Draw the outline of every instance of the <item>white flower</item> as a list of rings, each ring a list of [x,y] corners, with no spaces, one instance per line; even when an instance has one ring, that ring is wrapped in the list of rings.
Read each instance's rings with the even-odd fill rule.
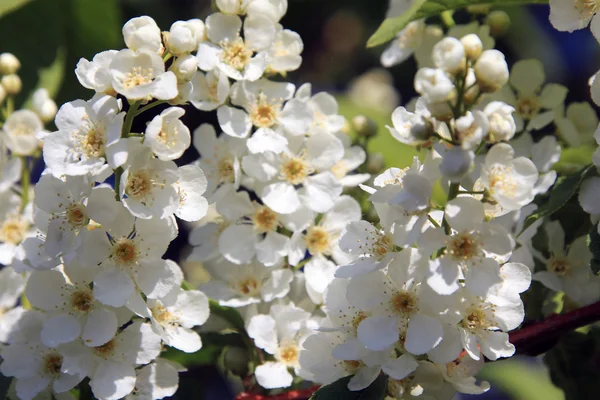
[[[472,33],[461,37],[460,41],[464,48],[465,52],[467,58],[472,61],[476,61],[481,55],[483,51],[483,45],[482,41],[478,35],[474,33]]]
[[[261,77],[267,65],[267,55],[266,51],[272,43],[275,33],[275,27],[272,21],[262,15],[255,15],[244,20],[244,38],[239,37],[242,26],[242,21],[238,16],[215,13],[206,18],[206,24],[208,41],[200,43],[197,54],[200,70],[209,71],[217,68],[231,78],[237,80],[247,80],[254,81]]]
[[[206,73],[198,72],[194,75],[192,82],[193,88],[190,97],[190,101],[194,107],[200,110],[207,111],[211,111],[216,109],[225,103],[229,96],[230,90],[230,83],[227,75],[218,70],[214,70]]]
[[[250,17],[256,15],[260,15],[264,16],[268,18],[273,22],[277,22],[286,14],[288,6],[288,0],[249,0],[245,8],[246,13]]]
[[[342,132],[337,132],[336,137],[342,141],[345,150],[343,158],[333,165],[330,170],[344,187],[355,187],[365,182],[370,178],[370,174],[362,173],[352,173],[366,161],[367,155],[364,149],[360,146],[356,145],[352,145],[352,138],[348,135]]]
[[[169,100],[174,98],[178,95],[177,84],[177,79],[174,73],[170,71],[165,72],[165,66],[163,60],[158,54],[145,50],[141,50],[137,52],[129,49],[124,49],[115,54],[110,64],[110,72],[112,79],[112,85],[115,91],[121,94],[131,100],[140,100],[150,98],[155,98],[161,100]]]
[[[32,96],[32,108],[44,122],[48,122],[53,120],[57,112],[57,106],[55,102],[50,98],[47,89],[41,88],[35,91]]]
[[[175,212],[176,216],[186,221],[198,221],[206,215],[208,208],[208,201],[202,196],[206,190],[207,186],[207,180],[201,168],[195,165],[185,165],[179,168],[179,178],[174,184],[180,199],[178,208]]]
[[[392,114],[393,127],[386,126],[394,138],[402,143],[413,146],[427,142],[433,133],[434,129],[434,125],[430,119],[431,115],[425,105],[424,100],[417,101],[415,113],[411,113],[403,107],[396,108]]]
[[[59,110],[56,117],[56,124],[58,131],[48,134],[44,141],[44,161],[52,174],[57,177],[65,175],[85,175],[89,173],[96,175],[102,173],[106,162],[114,169],[123,164],[127,158],[126,146],[128,142],[120,138],[124,115],[121,111],[121,102],[110,96],[98,94],[88,101],[78,100],[64,104]]]
[[[568,91],[566,87],[558,84],[545,84],[545,75],[543,67],[540,61],[533,59],[519,61],[512,66],[510,78],[510,87],[506,87],[495,97],[514,107],[516,111],[514,116],[517,132],[534,130],[538,130],[550,124],[556,117],[555,110],[563,104]]]
[[[116,50],[108,50],[99,53],[94,56],[91,62],[86,59],[81,58],[78,63],[75,72],[80,84],[86,88],[95,90],[97,92],[112,95],[117,95],[112,86],[112,80],[109,68],[112,61],[117,52]]]
[[[147,50],[151,52],[158,53],[162,51],[163,45],[162,47],[161,33],[160,29],[154,20],[148,16],[143,16],[139,17],[133,18],[126,22],[122,29],[123,37],[128,48],[135,51],[142,50]]]
[[[467,111],[465,115],[455,120],[454,124],[456,139],[460,141],[462,148],[466,150],[475,150],[481,142],[488,134],[490,126],[490,121],[485,113],[475,109],[473,112]]]
[[[445,246],[443,255],[430,261],[430,275],[426,282],[438,293],[446,295],[455,292],[460,287],[459,279],[464,278],[467,289],[477,296],[484,296],[495,285],[501,282],[499,271],[499,262],[508,261],[515,243],[510,234],[506,231],[501,226],[484,221],[485,215],[483,203],[471,197],[460,197],[451,201],[446,205],[445,218],[452,230],[450,235],[446,236],[443,232],[443,228],[430,229],[421,236],[420,247],[429,254]]]
[[[555,291],[563,291],[572,300],[580,305],[587,305],[597,301],[600,296],[600,279],[593,274],[589,266],[592,256],[588,248],[585,237],[579,237],[567,246],[565,242],[565,233],[558,220],[546,222],[545,228],[548,239],[548,247],[550,251],[550,258],[541,260],[546,264],[546,271],[540,271],[533,274],[533,279],[539,281],[545,286]]]
[[[266,388],[290,387],[294,377],[286,370],[290,368],[299,369],[298,357],[302,343],[310,331],[307,324],[311,314],[291,304],[286,306],[275,305],[271,306],[269,315],[260,314],[252,317],[248,325],[248,334],[255,342],[256,346],[275,356],[275,362],[268,362],[257,367],[255,372],[258,383]]]
[[[596,37],[600,37],[600,20],[594,17],[599,10],[600,4],[595,0],[550,0],[550,21],[555,28],[560,31],[566,31],[571,32],[586,27],[591,22],[591,29]]]
[[[445,381],[452,385],[454,390],[468,394],[481,394],[487,392],[490,388],[490,383],[483,381],[478,383],[476,377],[479,371],[483,368],[485,360],[481,357],[477,360],[473,359],[468,353],[447,364],[435,364],[442,375]]]
[[[545,136],[539,141],[534,143],[531,134],[524,133],[517,138],[511,141],[512,145],[514,146],[516,155],[525,157],[531,159],[539,172],[539,177],[534,186],[534,195],[546,193],[555,182],[557,177],[557,172],[551,168],[560,160],[562,150],[555,136]]]
[[[343,128],[346,122],[345,118],[339,114],[339,106],[336,99],[330,94],[325,92],[321,92],[311,95],[311,85],[308,82],[297,89],[295,98],[306,101],[313,114],[313,119],[311,129],[305,134],[312,135],[322,132],[326,132],[335,134]]]
[[[575,102],[568,105],[565,115],[559,114],[556,119],[557,132],[563,140],[565,140],[570,147],[579,147],[579,146],[593,143],[594,134],[598,126],[599,120],[597,115],[594,109],[589,102]]]
[[[503,208],[510,211],[519,209],[532,201],[535,195],[533,188],[538,179],[539,173],[534,163],[530,160],[524,157],[520,157],[514,158],[514,149],[508,144],[500,143],[495,145],[491,148],[486,156],[485,161],[481,171],[480,183],[498,203]]]
[[[268,268],[256,262],[244,265],[236,265],[223,259],[204,264],[206,268],[210,273],[213,279],[199,287],[206,295],[218,301],[222,305],[232,307],[241,307],[249,304],[258,303],[262,301],[269,302],[285,296],[289,293],[293,275],[289,269],[273,268]]]
[[[164,359],[160,358],[136,371],[137,373],[134,392],[125,397],[128,400],[134,400],[161,399],[172,396],[177,392],[179,381],[179,373],[187,370],[177,363]]]
[[[119,197],[123,198],[123,203],[134,216],[147,219],[152,217],[165,218],[173,214],[180,202],[180,198],[174,185],[179,177],[179,172],[176,165],[173,161],[163,161],[151,157],[150,150],[142,149],[129,160],[121,177]]]
[[[504,141],[508,141],[513,138],[517,130],[515,121],[512,114],[515,112],[515,108],[500,101],[491,101],[483,110],[489,121],[489,125],[488,140],[493,143]]]
[[[441,174],[452,182],[459,182],[473,169],[475,156],[473,150],[465,150],[457,145],[449,148],[443,144],[439,144],[434,147],[441,153],[442,160],[439,166]]]
[[[466,56],[465,49],[461,42],[457,39],[452,37],[446,37],[435,45],[432,52],[432,58],[435,66],[451,74],[457,74],[466,68]]]
[[[11,192],[5,192],[0,197],[0,264],[9,265],[12,263],[18,245],[28,237],[35,236],[35,230],[33,226],[33,214],[31,204],[21,212],[20,198]]]
[[[492,49],[493,50],[485,50],[481,55],[475,64],[474,70],[480,90],[484,92],[493,92],[497,91],[507,83],[509,78],[509,73],[507,64],[504,55],[500,51]]]
[[[5,267],[0,270],[0,343],[6,343],[14,333],[20,319],[25,312],[25,309],[21,307],[15,307],[19,300],[25,286],[25,281],[24,277],[17,273],[10,267]]]
[[[86,346],[93,347],[104,345],[113,338],[123,321],[119,319],[114,309],[104,306],[96,300],[90,287],[96,271],[91,268],[84,269],[74,265],[65,269],[65,274],[57,270],[41,271],[36,271],[29,277],[25,293],[28,299],[34,307],[47,312],[40,334],[41,340],[46,346],[52,347],[71,342],[80,337]]]
[[[386,49],[381,56],[381,63],[384,67],[389,68],[406,60],[420,47],[425,35],[426,25],[424,20],[417,20],[409,23],[403,30],[399,32],[396,38]]]
[[[428,102],[433,103],[447,102],[453,100],[456,95],[456,88],[450,79],[442,69],[420,68],[416,74],[414,83],[415,89],[418,93],[425,97]]]
[[[148,306],[150,309],[152,317],[152,325],[155,332],[164,340],[166,344],[188,353],[192,353],[197,351],[203,346],[200,337],[197,332],[193,331],[192,327],[204,324],[209,317],[208,299],[205,294],[197,290],[185,291],[180,289],[173,304],[165,303],[159,300],[148,300]]]
[[[179,119],[184,115],[185,111],[181,108],[177,107],[169,107],[160,114],[153,118],[146,128],[145,135],[144,145],[149,146],[159,159],[164,161],[177,159],[182,156],[185,151],[191,144],[191,138],[189,128]]]
[[[199,42],[198,38],[196,36],[196,30],[193,25],[186,21],[177,21],[171,25],[168,37],[167,46],[170,53],[176,56],[180,56],[191,52],[197,50]]]
[[[21,179],[21,174],[22,162],[21,158],[15,157],[8,157],[4,142],[3,144],[4,139],[0,139],[0,154],[3,154],[0,158],[0,194],[1,194],[7,191]]]
[[[26,156],[31,156],[40,148],[40,142],[37,136],[43,129],[43,125],[38,115],[31,111],[23,109],[16,111],[9,115],[4,124],[2,129],[2,133],[5,138],[5,144],[8,149],[17,155]]]
[[[283,29],[282,25],[276,24],[276,32],[271,46],[268,50],[267,57],[267,66],[266,70],[269,72],[281,73],[283,74],[287,72],[296,70],[300,67],[302,60],[301,54],[304,47],[303,42],[299,34],[293,31],[287,29]]]

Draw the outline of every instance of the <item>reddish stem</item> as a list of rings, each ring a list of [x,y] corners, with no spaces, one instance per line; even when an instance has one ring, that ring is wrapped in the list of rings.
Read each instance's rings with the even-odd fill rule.
[[[590,324],[600,320],[600,301],[590,305],[570,311],[564,314],[556,315],[550,317],[542,321],[525,326],[520,329],[509,333],[511,343],[515,345],[519,353],[531,355],[538,355],[548,350],[543,345],[559,338],[560,334],[565,333]],[[299,390],[295,390],[275,395],[263,395],[244,392],[238,395],[234,400],[309,400],[312,394],[320,387],[316,385],[305,389]]]

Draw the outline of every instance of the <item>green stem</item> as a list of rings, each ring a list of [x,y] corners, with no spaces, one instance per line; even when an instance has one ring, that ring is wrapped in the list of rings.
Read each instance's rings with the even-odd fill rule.
[[[428,215],[428,219],[430,223],[434,225],[436,228],[440,228],[440,225],[430,216],[432,215]]]
[[[456,24],[453,17],[453,12],[452,10],[448,10],[441,13],[441,17],[442,21],[447,28],[451,28],[452,27]]]
[[[28,163],[27,157],[21,156],[22,167],[21,170],[21,211],[23,211],[29,202],[29,194],[30,182],[31,178]]]
[[[452,200],[456,198],[459,193],[460,184],[458,183],[451,183],[451,184],[449,188],[446,204]],[[448,236],[451,232],[451,230],[449,225],[444,214],[444,220],[443,218],[442,225],[444,226],[445,232]]]
[[[146,111],[151,109],[159,105],[167,103],[167,101],[161,100],[157,101],[155,101],[146,105],[138,110],[137,111],[135,114],[135,116],[137,116],[145,112]]]

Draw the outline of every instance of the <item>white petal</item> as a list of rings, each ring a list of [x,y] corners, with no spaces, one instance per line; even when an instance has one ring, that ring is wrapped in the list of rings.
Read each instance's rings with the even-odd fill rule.
[[[267,362],[255,368],[255,376],[260,386],[267,389],[282,388],[291,386],[294,377],[289,372],[285,364],[277,362]]]
[[[130,277],[124,272],[115,268],[108,268],[96,276],[94,280],[94,295],[96,299],[104,304],[116,307],[120,307],[126,304],[134,290],[134,285]]]
[[[78,338],[81,332],[81,326],[77,318],[69,315],[59,315],[44,322],[44,323],[41,333],[41,339],[44,344],[49,347],[55,347],[61,344],[68,343]]]
[[[88,314],[86,323],[83,330],[82,339],[87,346],[91,347],[95,347],[103,345],[112,339],[117,331],[118,325],[117,317],[113,311],[105,308],[97,308]]]
[[[359,324],[357,332],[358,339],[369,349],[375,351],[380,351],[385,350],[398,341],[400,333],[397,325],[397,321],[393,318],[381,316],[374,316],[372,317],[368,317]]]
[[[443,335],[443,329],[439,320],[422,314],[416,314],[410,318],[406,336],[405,346],[406,350],[415,355],[421,355],[431,350],[441,342]]]
[[[409,354],[404,354],[396,359],[389,361],[382,366],[382,370],[393,379],[399,380],[403,379],[414,371],[420,364]]]
[[[100,364],[91,378],[90,385],[96,398],[108,400],[117,400],[127,395],[134,389],[136,380],[135,371],[132,366],[120,362],[112,361],[105,361]]]
[[[248,136],[252,127],[252,124],[248,115],[243,110],[223,105],[217,111],[217,115],[220,126],[224,133],[233,137],[244,138]]]
[[[187,353],[193,353],[197,351],[203,346],[199,334],[191,329],[178,326],[170,326],[165,328],[166,340],[165,340],[168,345]]]

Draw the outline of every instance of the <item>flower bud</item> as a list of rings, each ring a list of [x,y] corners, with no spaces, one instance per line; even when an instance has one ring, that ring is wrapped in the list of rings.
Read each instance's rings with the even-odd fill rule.
[[[506,12],[497,10],[490,13],[487,17],[485,22],[490,28],[490,35],[493,37],[500,37],[504,35],[508,30],[511,24],[510,18]]]
[[[435,66],[451,74],[456,74],[464,70],[466,66],[465,53],[465,49],[458,39],[451,37],[446,37],[435,45],[432,52],[432,58]]]
[[[368,138],[376,135],[378,130],[377,124],[371,119],[363,115],[357,115],[352,120],[352,125],[353,129],[357,132],[359,136]]]
[[[441,172],[443,176],[453,182],[459,182],[471,169],[473,163],[474,157],[473,151],[465,150],[457,146],[449,148],[441,149],[442,160],[439,166]]]
[[[198,62],[196,57],[188,53],[187,55],[176,58],[173,62],[169,69],[171,71],[176,75],[178,83],[182,83],[191,81],[195,75],[198,70]]]
[[[382,153],[369,153],[366,166],[367,172],[371,174],[376,174],[381,172],[385,165],[385,161]]]
[[[488,132],[489,124],[487,117],[483,112],[476,110],[472,112],[468,112],[463,116],[459,118],[455,121],[455,128],[456,138],[460,141],[462,149],[469,150],[474,150],[481,142]]]
[[[22,84],[21,80],[19,76],[15,74],[9,74],[11,75],[6,75],[1,78],[0,83],[4,88],[8,95],[14,95],[18,94],[21,90]]]
[[[2,85],[0,85],[0,104],[2,104],[5,99],[7,94],[6,91]]]
[[[172,55],[181,55],[189,53],[197,49],[196,30],[185,21],[177,21],[171,25],[168,37],[167,48]]]
[[[6,75],[10,74],[14,74],[21,68],[21,64],[17,57],[11,53],[2,53],[0,56],[0,74]]]
[[[483,45],[481,40],[478,35],[474,34],[470,34],[461,38],[461,42],[464,48],[466,56],[470,61],[475,61],[479,58],[482,53],[483,49]]]
[[[33,94],[32,99],[32,108],[35,113],[40,117],[43,122],[48,122],[53,120],[57,112],[57,106],[55,102],[50,98],[48,93],[46,89],[41,88],[36,90]]]
[[[456,88],[450,79],[446,75],[442,69],[420,68],[416,75],[414,84],[416,91],[427,99],[428,102],[445,102],[453,100],[456,96]]]
[[[473,68],[469,68],[466,75],[465,80],[465,87],[466,89],[463,98],[463,102],[467,105],[472,105],[477,98],[480,92],[478,85],[476,85],[477,81]]]
[[[157,53],[161,52],[162,48],[161,32],[160,29],[154,20],[148,16],[142,16],[140,17],[132,18],[123,26],[122,31],[124,38],[124,40],[128,48],[135,51],[143,49]]]
[[[493,49],[484,51],[478,60],[474,67],[475,74],[480,88],[483,92],[491,93],[496,91],[503,87],[508,82],[509,76],[508,66],[506,62],[504,54],[497,50]]]
[[[196,39],[196,45],[195,47],[197,48],[200,42],[207,40],[207,35],[205,25],[203,21],[199,19],[191,19],[187,21],[189,27],[194,31]]]
[[[510,140],[516,134],[516,125],[512,114],[515,112],[515,108],[509,105],[499,101],[493,101],[485,107],[484,112],[487,116],[489,121],[489,127],[488,140],[493,143]]]

